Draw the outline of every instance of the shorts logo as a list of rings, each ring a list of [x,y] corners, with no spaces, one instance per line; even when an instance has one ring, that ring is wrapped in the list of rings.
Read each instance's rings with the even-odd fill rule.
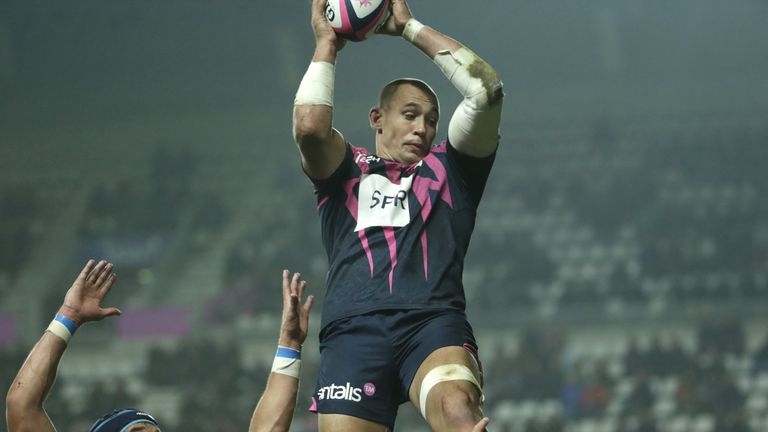
[[[377,174],[363,174],[361,178],[358,190],[358,216],[356,232],[366,228],[378,226],[383,227],[401,227],[407,225],[410,221],[408,197],[415,175],[401,178],[400,184],[393,183],[385,176]]]
[[[365,395],[370,397],[374,395],[376,391],[376,387],[375,384],[369,382],[364,385],[363,388]]]
[[[361,397],[362,389],[353,387],[348,381],[345,385],[337,385],[333,384],[320,388],[317,393],[319,400],[331,399],[332,400],[346,400],[354,402],[360,402],[362,398]]]

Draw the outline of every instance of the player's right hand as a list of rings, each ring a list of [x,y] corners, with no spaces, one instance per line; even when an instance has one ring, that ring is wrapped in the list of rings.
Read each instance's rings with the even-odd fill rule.
[[[280,334],[279,345],[296,349],[300,349],[307,336],[308,330],[309,315],[314,300],[313,296],[308,296],[307,300],[302,305],[302,299],[306,285],[306,281],[300,281],[300,273],[295,273],[292,277],[288,270],[283,270],[282,280],[283,296],[283,304],[282,321]]]
[[[66,294],[59,312],[79,324],[91,321],[98,321],[106,317],[121,314],[120,310],[114,307],[102,308],[101,302],[116,281],[112,263],[102,260],[97,263],[93,260],[89,260]]]
[[[336,34],[326,16],[327,0],[312,0],[312,15],[311,20],[313,31],[315,35],[316,43],[318,47],[325,46],[332,48],[337,52],[343,48],[347,41]]]

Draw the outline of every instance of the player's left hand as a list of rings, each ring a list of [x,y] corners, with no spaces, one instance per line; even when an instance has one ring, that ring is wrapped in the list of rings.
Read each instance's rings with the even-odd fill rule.
[[[119,315],[121,311],[115,307],[101,308],[101,302],[115,282],[115,276],[112,263],[103,260],[97,263],[93,260],[89,260],[65,295],[64,302],[58,312],[80,324],[91,321],[98,321],[109,316]]]
[[[406,0],[391,0],[390,8],[390,15],[382,25],[377,29],[377,33],[395,36],[401,36],[406,24],[413,16]]]
[[[289,270],[283,270],[283,279],[282,283],[283,293],[283,305],[282,320],[279,344],[288,347],[296,349],[300,349],[307,336],[308,330],[308,324],[310,311],[314,300],[313,296],[309,296],[302,306],[302,298],[306,285],[306,281],[300,281],[300,274],[296,273],[291,276]]]

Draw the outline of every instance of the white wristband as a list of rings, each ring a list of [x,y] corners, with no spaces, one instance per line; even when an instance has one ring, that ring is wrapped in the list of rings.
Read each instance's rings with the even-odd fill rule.
[[[335,68],[334,64],[327,62],[311,62],[300,84],[295,97],[294,105],[325,105],[333,108]]]
[[[77,329],[77,324],[70,319],[62,315],[57,314],[51,322],[46,330],[47,331],[62,339],[65,343],[69,342],[72,336]]]
[[[271,371],[272,372],[291,376],[299,379],[300,366],[301,364],[301,356],[300,351],[288,347],[278,346]]]
[[[414,18],[410,18],[406,24],[404,28],[402,33],[402,37],[411,43],[414,43],[415,39],[418,34],[424,27],[424,25]]]

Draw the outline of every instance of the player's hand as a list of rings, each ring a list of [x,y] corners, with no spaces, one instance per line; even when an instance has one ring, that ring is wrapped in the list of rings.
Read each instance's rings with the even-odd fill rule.
[[[488,417],[486,417],[482,419],[481,418],[480,422],[473,427],[472,432],[484,432],[486,428],[490,421]]]
[[[390,8],[391,8],[389,16],[383,24],[377,29],[377,33],[395,36],[401,36],[407,22],[413,17],[406,0],[391,0]]]
[[[114,283],[116,276],[114,272],[112,263],[102,260],[97,263],[93,260],[89,260],[66,294],[59,312],[79,324],[91,321],[98,321],[109,316],[121,315],[121,311],[113,307],[103,308],[100,304]]]
[[[305,281],[300,281],[300,274],[296,273],[291,276],[289,270],[283,270],[282,280],[283,298],[283,305],[282,320],[279,344],[288,347],[296,349],[300,349],[307,336],[308,330],[308,324],[310,311],[314,300],[313,296],[309,296],[302,305],[302,299],[306,285]]]
[[[326,16],[327,0],[312,0],[312,11],[311,22],[316,41],[317,46],[331,48],[338,52],[344,47],[346,40],[340,37],[336,34]]]

